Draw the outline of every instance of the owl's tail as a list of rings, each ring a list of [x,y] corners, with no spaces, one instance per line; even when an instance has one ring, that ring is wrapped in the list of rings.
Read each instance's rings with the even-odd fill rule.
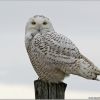
[[[81,55],[81,57],[78,61],[79,68],[78,75],[79,75],[85,78],[95,80],[100,81],[97,77],[99,74],[100,76],[100,69],[97,68],[90,60],[85,57],[86,56]]]

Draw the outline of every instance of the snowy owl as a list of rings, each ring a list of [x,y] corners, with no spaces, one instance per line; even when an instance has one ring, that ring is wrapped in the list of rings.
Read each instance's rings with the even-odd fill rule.
[[[77,47],[73,44],[71,40],[65,36],[56,32],[55,31],[50,20],[46,17],[41,15],[36,15],[29,19],[29,20],[26,25],[25,32],[25,45],[31,62],[33,66],[33,67],[41,80],[49,82],[53,82],[57,83],[63,80],[65,77],[70,75],[71,74],[78,75],[87,79],[95,80],[99,80],[97,79],[97,75],[100,75],[100,71],[91,61],[81,54]]]

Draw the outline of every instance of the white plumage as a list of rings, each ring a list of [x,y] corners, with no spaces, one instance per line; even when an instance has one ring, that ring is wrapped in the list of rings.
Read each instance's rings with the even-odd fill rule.
[[[63,35],[55,32],[55,31],[49,19],[46,17],[39,15],[37,15],[33,17],[29,19],[29,20],[27,23],[25,33],[25,43],[28,54],[31,62],[34,68],[40,79],[50,82],[59,82],[64,79],[64,77],[68,76],[71,74],[78,75],[88,79],[97,80],[97,75],[100,75],[100,70],[90,61],[80,53],[78,49],[72,42],[72,41]]]

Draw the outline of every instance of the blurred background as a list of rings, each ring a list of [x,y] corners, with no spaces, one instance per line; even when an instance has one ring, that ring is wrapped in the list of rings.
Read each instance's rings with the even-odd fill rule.
[[[82,54],[83,54],[92,61],[94,62],[94,64],[100,68],[100,2],[98,1],[67,1],[25,1],[21,0],[23,1],[0,1],[0,99],[30,99],[34,98],[34,85],[33,83],[38,77],[33,68],[29,60],[25,47],[24,43],[25,29],[26,22],[27,22],[29,18],[35,15],[43,15],[49,17],[54,27],[55,31],[65,35],[73,41],[79,49]],[[87,80],[78,76],[72,75],[68,78],[65,78],[64,82],[68,84],[68,86],[66,90],[66,98],[69,99],[86,99],[89,97],[99,97],[100,95],[100,82],[91,80]]]

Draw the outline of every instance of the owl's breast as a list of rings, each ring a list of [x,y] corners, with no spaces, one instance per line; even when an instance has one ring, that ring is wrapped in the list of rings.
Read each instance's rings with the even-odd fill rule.
[[[36,41],[32,40],[29,45],[28,49],[27,50],[29,57],[34,69],[39,77],[41,79],[45,81],[54,82],[58,82],[62,80],[63,80],[64,76],[65,78],[65,73],[64,73],[61,71],[57,69],[53,66],[52,67],[52,63],[51,65],[49,64],[48,63],[46,56],[45,57],[44,53],[41,53],[34,43]]]

